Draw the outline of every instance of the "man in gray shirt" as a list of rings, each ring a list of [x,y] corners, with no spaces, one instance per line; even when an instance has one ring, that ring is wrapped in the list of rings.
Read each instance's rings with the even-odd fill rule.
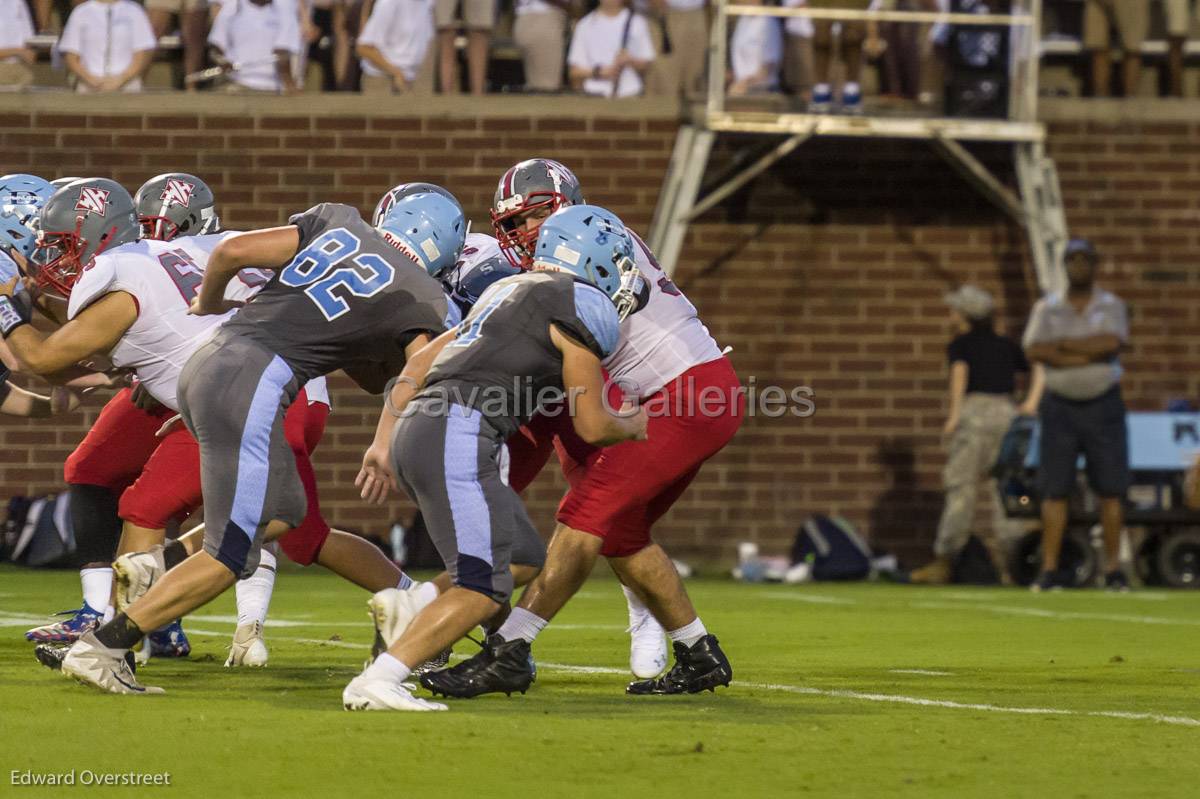
[[[1045,393],[1039,408],[1041,427],[1038,484],[1042,499],[1043,571],[1032,587],[1036,591],[1070,585],[1074,581],[1059,572],[1059,556],[1068,514],[1068,497],[1074,485],[1077,457],[1084,454],[1090,487],[1099,496],[1106,555],[1106,587],[1115,590],[1128,590],[1128,580],[1118,566],[1120,533],[1123,526],[1123,500],[1129,485],[1128,448],[1125,409],[1119,386],[1122,371],[1117,354],[1128,341],[1128,322],[1125,304],[1114,295],[1094,285],[1099,257],[1091,242],[1074,238],[1068,245],[1065,256],[1068,290],[1047,295],[1036,303],[1022,342],[1029,359],[1045,365]]]

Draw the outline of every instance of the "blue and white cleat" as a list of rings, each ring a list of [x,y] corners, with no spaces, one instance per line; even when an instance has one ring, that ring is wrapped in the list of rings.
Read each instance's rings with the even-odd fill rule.
[[[146,638],[146,648],[149,653],[149,657],[176,658],[187,657],[190,653],[190,644],[178,619],[150,633]]]
[[[80,609],[59,612],[53,615],[60,616],[70,615],[71,618],[28,630],[25,634],[26,640],[41,643],[71,643],[98,627],[103,619],[103,612],[93,609],[85,601]]]

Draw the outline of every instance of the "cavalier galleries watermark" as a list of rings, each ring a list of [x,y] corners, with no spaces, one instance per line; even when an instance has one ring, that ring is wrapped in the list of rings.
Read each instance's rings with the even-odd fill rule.
[[[14,769],[10,771],[10,785],[17,787],[43,787],[47,786],[70,787],[80,787],[103,786],[109,787],[154,786],[171,786],[173,776],[168,772],[108,772],[85,769],[75,769],[59,772],[40,772]]]
[[[604,383],[603,398],[606,408],[616,416],[630,416],[642,409],[649,418],[672,416],[719,418],[738,411],[748,417],[782,418],[786,416],[809,418],[816,412],[815,393],[811,387],[762,384],[752,375],[745,385],[717,385],[686,375],[644,394],[639,385],[629,380],[616,379]],[[408,404],[399,416],[445,416],[454,405],[475,409],[489,417],[523,417],[535,412],[551,417],[566,414],[573,417],[587,390],[580,388],[565,390],[558,385],[549,385],[527,376],[489,382],[485,375],[466,380],[446,380],[427,387],[420,394],[422,401]]]

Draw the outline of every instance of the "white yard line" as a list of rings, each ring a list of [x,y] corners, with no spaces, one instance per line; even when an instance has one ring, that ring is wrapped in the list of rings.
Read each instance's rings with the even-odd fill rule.
[[[803,592],[769,591],[762,595],[768,598],[827,605],[853,605],[858,604],[857,600],[839,597]]]
[[[1051,610],[1046,608],[1000,605],[970,605],[942,602],[912,602],[909,607],[925,609],[944,610],[960,610],[967,608],[996,614],[1067,620],[1084,620],[1107,621],[1168,626],[1200,626],[1200,619],[1189,619],[1127,614],[1118,614]]]
[[[953,676],[953,672],[919,669],[889,669],[888,673],[899,674],[917,675],[924,676]]]
[[[975,591],[947,591],[939,593],[940,597],[948,599],[973,602],[990,602],[998,600],[1012,600],[1016,589],[998,590],[984,590]],[[1093,592],[1086,595],[1098,599],[1102,597],[1104,601],[1114,600],[1118,601],[1131,600],[1157,602],[1169,601],[1172,595],[1166,592],[1137,590],[1127,593]]]
[[[1113,718],[1128,720],[1150,721],[1179,726],[1200,727],[1200,719],[1183,716],[1124,711],[1080,711],[1056,708],[1012,707],[980,703],[967,703],[890,694],[871,693],[848,690],[830,690],[784,684],[735,681],[733,685],[741,687],[806,695],[857,700],[867,702],[900,704],[949,709],[1021,715],[1047,715]],[[608,667],[582,666],[544,662],[538,662],[539,668],[572,673],[626,675],[626,670]]]

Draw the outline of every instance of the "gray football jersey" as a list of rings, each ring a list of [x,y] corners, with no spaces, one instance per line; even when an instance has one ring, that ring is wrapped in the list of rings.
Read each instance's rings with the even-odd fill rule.
[[[300,248],[291,263],[277,272],[259,294],[224,325],[226,330],[256,340],[284,359],[303,382],[341,368],[384,363],[398,372],[404,362],[404,349],[419,333],[439,334],[446,329],[448,305],[440,284],[407,256],[387,243],[351,206],[325,203],[289,219],[300,231]]]
[[[534,272],[508,277],[492,285],[480,298],[458,328],[456,339],[444,348],[432,366],[423,395],[436,395],[480,411],[505,435],[509,436],[542,405],[562,395],[562,355],[550,339],[550,327],[553,323],[602,359],[615,349],[618,337],[619,320],[613,301],[594,286],[561,272]]]

